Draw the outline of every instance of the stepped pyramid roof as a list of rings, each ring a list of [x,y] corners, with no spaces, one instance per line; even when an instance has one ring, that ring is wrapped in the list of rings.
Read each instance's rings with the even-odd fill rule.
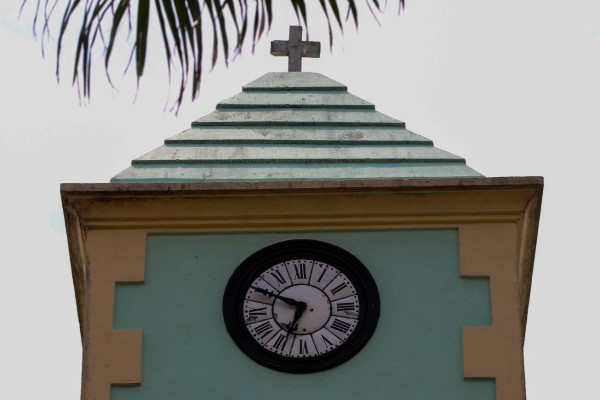
[[[349,93],[346,86],[320,74],[305,72],[267,73],[244,87],[242,92],[219,103],[215,111],[193,122],[191,128],[166,140],[164,145],[132,161],[132,166],[112,178],[111,182],[176,182],[314,180],[391,178],[482,177],[479,173],[467,166],[463,158],[434,147],[433,142],[406,129],[405,123],[376,111],[373,104]]]

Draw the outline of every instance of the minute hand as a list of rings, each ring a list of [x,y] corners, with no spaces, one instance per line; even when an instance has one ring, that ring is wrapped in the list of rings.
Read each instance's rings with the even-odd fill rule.
[[[257,287],[250,287],[256,291],[265,295],[268,297],[273,297],[293,306],[302,308],[306,308],[306,303],[300,301],[276,294],[272,291],[265,289]]]

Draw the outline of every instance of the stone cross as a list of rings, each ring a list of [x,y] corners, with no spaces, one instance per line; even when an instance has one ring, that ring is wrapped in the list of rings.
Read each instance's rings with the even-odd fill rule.
[[[302,57],[320,58],[320,42],[302,41],[302,26],[290,26],[289,41],[277,40],[271,42],[271,54],[275,56],[288,56],[288,72],[301,72],[302,61]]]

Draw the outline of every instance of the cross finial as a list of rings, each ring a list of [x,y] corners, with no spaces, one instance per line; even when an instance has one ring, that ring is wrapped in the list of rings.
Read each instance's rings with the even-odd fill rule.
[[[302,61],[302,57],[320,58],[320,42],[302,41],[302,26],[290,26],[289,41],[277,40],[271,42],[271,54],[275,56],[288,56],[288,72],[301,72]]]

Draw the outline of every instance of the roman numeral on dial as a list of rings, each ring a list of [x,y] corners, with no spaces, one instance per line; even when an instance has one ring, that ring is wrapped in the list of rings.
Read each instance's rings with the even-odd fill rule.
[[[342,320],[336,318],[331,325],[331,328],[345,334],[348,333],[349,330],[351,326],[352,325]]]
[[[328,352],[334,349],[343,343],[343,340],[336,336],[326,328],[322,328],[322,329],[316,332],[311,335],[314,341],[315,347],[318,354],[323,354]]]
[[[264,347],[273,352],[284,355],[289,356],[290,351],[292,346],[292,340],[289,340],[288,333],[283,330],[279,330],[269,341]]]
[[[250,316],[266,316],[267,314],[267,308],[266,306],[264,307],[253,308],[247,311]]]
[[[276,338],[274,343],[273,346],[276,349],[283,351],[287,341],[287,336],[284,334],[280,333]]]
[[[327,270],[326,266],[325,269],[324,267],[319,275],[319,277],[317,281],[319,284],[322,281],[324,276],[327,271]]]
[[[340,272],[340,271],[333,267],[325,263],[317,261],[314,261],[308,277],[310,281],[309,284],[322,290],[324,290]]]
[[[344,341],[353,333],[356,327],[358,320],[342,317],[332,316],[325,328],[334,335]]]
[[[327,347],[331,347],[334,346],[334,343],[329,340],[328,338],[323,335],[321,335],[321,338],[326,345]]]
[[[292,284],[291,280],[292,275],[286,266],[286,262],[282,262],[273,266],[261,274],[260,277],[269,285],[277,291],[280,292]]]
[[[312,335],[296,335],[291,349],[290,356],[299,358],[310,357],[318,355],[319,353]]]
[[[357,295],[353,295],[355,296],[346,297],[336,301],[332,302],[332,309],[333,315],[346,318],[359,319],[360,310],[359,312],[360,307],[358,297]]]
[[[275,271],[270,273],[276,280],[279,284],[280,285],[282,285],[286,283],[285,277],[282,274],[279,270],[275,270]]]
[[[330,290],[332,294],[336,294],[348,286],[347,285],[345,282],[342,282],[342,283],[336,286]]]
[[[308,284],[313,270],[314,261],[309,259],[295,259],[284,262],[289,276],[293,284]]]
[[[267,320],[259,321],[246,325],[249,332],[253,337],[261,346],[266,347],[269,342],[272,341],[273,337],[278,334],[281,330],[273,318]]]
[[[304,263],[300,263],[298,264],[294,264],[295,275],[295,279],[302,279],[302,280],[306,279],[306,264]]]
[[[244,300],[244,318],[246,325],[253,324],[263,321],[269,320],[273,318],[272,313],[272,307],[269,305],[264,303],[251,300]]]
[[[265,336],[273,330],[273,326],[272,326],[270,321],[268,321],[261,324],[254,329],[257,334],[260,335],[264,335],[260,337],[263,337]]]
[[[354,302],[342,302],[336,304],[336,309],[338,312],[345,311],[353,311],[354,309]]]
[[[340,300],[351,296],[356,295],[356,290],[351,282],[344,274],[340,273],[326,287],[325,292],[332,301]]]
[[[303,339],[299,339],[298,346],[299,354],[302,355],[308,354],[308,345],[307,341]]]

